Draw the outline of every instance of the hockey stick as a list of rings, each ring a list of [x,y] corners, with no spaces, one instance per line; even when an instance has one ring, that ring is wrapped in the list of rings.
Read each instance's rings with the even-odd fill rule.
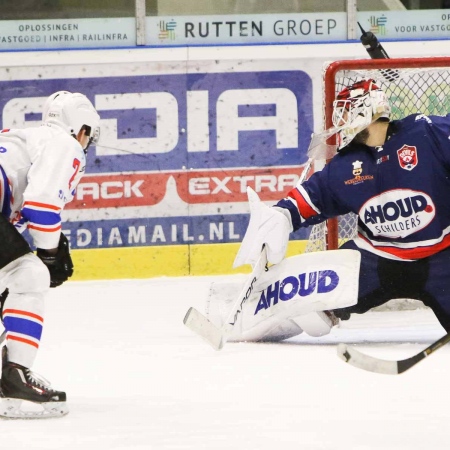
[[[370,356],[360,352],[353,347],[349,347],[345,344],[342,343],[337,346],[337,354],[343,361],[352,365],[357,368],[372,372],[384,374],[389,374],[394,375],[403,373],[443,346],[450,342],[450,333],[448,333],[425,349],[413,356],[403,360],[397,360],[389,361]]]
[[[262,252],[251,273],[247,279],[226,320],[221,328],[218,327],[208,320],[206,317],[193,307],[189,308],[184,318],[183,322],[186,326],[208,342],[215,350],[221,350],[229,337],[235,325],[239,315],[242,311],[243,306],[250,296],[253,291],[254,286],[259,277],[264,273],[267,263],[267,253],[264,247]]]
[[[6,337],[6,330],[4,330],[2,334],[0,336],[0,347],[1,345],[5,339]]]
[[[387,53],[380,43],[375,35],[371,32],[366,32],[358,21],[358,25],[362,33],[360,40],[369,55],[371,59],[390,59]],[[399,78],[398,71],[390,69],[385,69],[380,71],[383,75],[388,81],[394,81]]]

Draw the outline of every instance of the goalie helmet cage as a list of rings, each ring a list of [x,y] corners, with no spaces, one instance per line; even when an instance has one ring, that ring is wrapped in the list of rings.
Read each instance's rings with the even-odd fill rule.
[[[450,57],[434,57],[432,58],[412,58],[345,60],[333,62],[325,66],[323,80],[323,100],[324,124],[326,129],[332,127],[333,102],[336,96],[344,87],[362,79],[372,78],[386,93],[392,107],[391,120],[399,119],[414,113],[422,113],[426,115],[444,115],[450,112]],[[342,243],[356,235],[357,216],[353,214],[348,214],[312,227],[305,251],[320,251],[338,248]]]

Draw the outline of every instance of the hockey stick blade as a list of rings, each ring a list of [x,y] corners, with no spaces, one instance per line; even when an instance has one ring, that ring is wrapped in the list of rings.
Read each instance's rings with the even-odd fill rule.
[[[188,310],[183,321],[184,324],[190,329],[205,340],[216,350],[220,350],[223,346],[222,334],[222,330],[217,327],[195,308],[191,307]]]
[[[403,373],[417,364],[435,351],[444,346],[450,342],[450,333],[445,335],[425,349],[413,356],[403,360],[394,360],[390,361],[381,359],[367,355],[357,350],[342,343],[337,346],[337,354],[343,361],[352,365],[357,368],[376,373],[394,375]]]

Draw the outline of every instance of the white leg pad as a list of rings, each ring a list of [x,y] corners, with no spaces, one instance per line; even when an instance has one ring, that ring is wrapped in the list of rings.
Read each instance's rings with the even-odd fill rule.
[[[360,256],[359,252],[352,250],[338,250],[301,255],[286,259],[281,263],[271,267],[256,283],[254,291],[243,307],[229,341],[240,341],[282,340],[299,334],[303,331],[312,336],[322,336],[328,334],[336,322],[325,311],[351,306],[357,303]],[[226,319],[241,287],[241,283],[218,282],[211,285],[206,311],[207,316],[211,322],[220,327]]]
[[[289,320],[281,320],[275,316],[265,318],[256,326],[252,325],[250,329],[242,329],[242,321],[236,326],[231,336],[228,340],[231,342],[235,341],[256,341],[277,342],[298,335],[302,333],[302,329],[296,322]],[[206,304],[206,316],[211,322],[220,327],[222,326],[236,298],[236,294],[240,292],[245,276],[239,281],[224,281],[211,283],[209,294]],[[248,300],[248,305],[245,305],[242,313],[246,318],[245,322],[248,322],[247,316],[250,316],[250,321],[256,306],[255,299],[255,295]]]

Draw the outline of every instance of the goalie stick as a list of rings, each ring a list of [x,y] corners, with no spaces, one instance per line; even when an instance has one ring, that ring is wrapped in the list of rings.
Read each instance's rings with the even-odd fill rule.
[[[215,325],[196,309],[192,307],[188,310],[183,321],[186,326],[204,339],[216,350],[221,350],[232,332],[243,306],[250,296],[253,291],[254,286],[259,277],[264,273],[267,263],[267,252],[263,246],[260,256],[237,298],[223,326],[220,328]]]
[[[400,374],[415,366],[415,365],[440,348],[450,342],[450,333],[448,333],[425,349],[411,357],[403,360],[392,360],[392,361],[380,359],[372,356],[367,355],[357,350],[342,343],[337,346],[337,354],[343,361],[352,365],[357,368],[376,373],[393,375]]]

